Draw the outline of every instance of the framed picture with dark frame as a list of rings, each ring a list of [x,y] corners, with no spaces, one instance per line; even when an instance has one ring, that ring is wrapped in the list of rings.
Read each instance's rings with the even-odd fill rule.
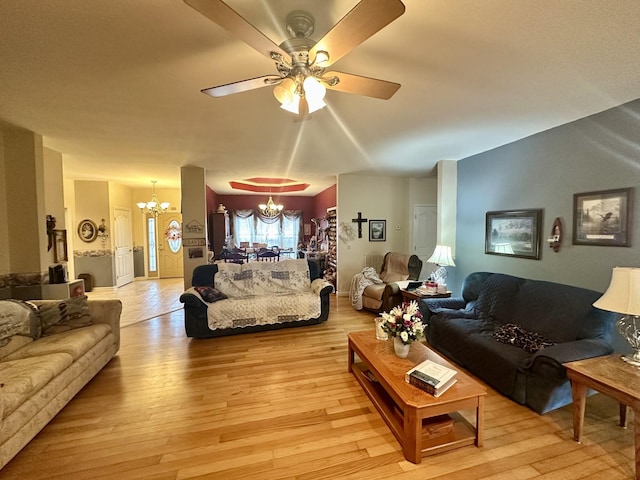
[[[526,209],[528,210],[494,211],[486,212],[485,245],[485,254],[498,255],[532,259],[540,259],[540,253],[542,214],[542,209]]]
[[[573,245],[586,245],[631,247],[631,228],[633,193],[631,188],[618,189],[574,194],[573,223]]]
[[[54,261],[56,263],[68,262],[67,239],[66,230],[53,230],[53,239]]]
[[[386,241],[386,220],[369,220],[369,241]]]
[[[97,237],[98,229],[96,223],[89,219],[86,219],[81,221],[78,225],[77,233],[82,241],[86,242],[93,242]]]

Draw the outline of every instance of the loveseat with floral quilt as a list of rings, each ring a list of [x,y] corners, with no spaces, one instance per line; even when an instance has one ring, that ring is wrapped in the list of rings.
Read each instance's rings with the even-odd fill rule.
[[[276,262],[255,261],[242,264],[226,263],[199,266],[194,269],[191,287],[181,295],[180,300],[184,304],[185,318],[185,330],[188,337],[205,338],[321,323],[327,320],[329,312],[329,298],[334,286],[323,278],[316,262],[304,259],[293,259]]]

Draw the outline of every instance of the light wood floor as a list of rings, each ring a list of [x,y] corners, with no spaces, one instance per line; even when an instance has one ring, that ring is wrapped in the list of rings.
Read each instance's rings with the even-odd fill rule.
[[[179,301],[179,296],[184,290],[184,278],[162,278],[164,279],[137,280],[118,288],[112,287],[96,288],[86,294],[89,299],[121,299],[123,306],[121,321],[121,327],[126,327],[133,324],[153,318],[166,313],[182,309],[183,305]]]
[[[466,479],[617,479],[634,477],[633,430],[617,427],[618,404],[599,394],[588,399],[583,444],[572,441],[572,412],[569,406],[541,416],[490,391],[486,403],[485,446],[479,449],[471,446],[424,459],[420,465],[411,464],[402,457],[399,445],[355,380],[347,371],[346,332],[369,328],[374,336],[372,314],[354,311],[346,298],[333,298],[329,321],[323,325],[205,340],[186,339],[181,310],[123,328],[120,354],[1,472],[1,479],[180,479],[195,478],[230,479]]]

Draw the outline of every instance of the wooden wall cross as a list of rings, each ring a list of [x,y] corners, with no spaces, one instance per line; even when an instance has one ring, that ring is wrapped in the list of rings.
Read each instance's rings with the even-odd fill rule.
[[[358,238],[362,238],[362,223],[364,223],[368,222],[368,219],[364,218],[362,218],[362,216],[361,212],[358,212],[358,218],[352,220],[353,223],[358,223]]]

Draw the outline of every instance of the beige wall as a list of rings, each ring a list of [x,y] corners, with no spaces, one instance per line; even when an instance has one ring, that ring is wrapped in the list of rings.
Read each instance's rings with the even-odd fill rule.
[[[183,224],[183,240],[190,239],[203,241],[202,247],[185,247],[183,256],[184,274],[184,283],[185,289],[191,286],[192,274],[196,266],[201,265],[207,262],[207,253],[206,240],[207,224],[206,188],[205,169],[198,167],[187,166],[181,168],[182,205],[181,205]],[[198,258],[189,258],[188,252],[190,248],[201,248],[203,251],[203,256]]]
[[[0,249],[5,251],[2,263],[4,271],[0,273],[37,273],[46,271],[49,263],[46,255],[47,249],[46,216],[44,205],[44,179],[42,137],[26,130],[4,125],[1,127],[2,133],[3,193],[3,214],[6,233],[0,237]]]
[[[0,225],[8,227],[8,213],[7,188],[6,157],[4,151],[4,138],[5,134],[4,130],[0,125]],[[10,273],[10,263],[9,228],[0,228],[0,273]]]
[[[88,242],[83,241],[78,234],[77,227],[80,222],[86,219],[90,220],[99,225],[102,219],[110,219],[109,196],[109,182],[105,181],[94,181],[76,180],[74,201],[75,211],[75,220],[72,227],[68,233],[72,235],[76,251],[82,251],[103,250],[102,244],[98,241]],[[107,245],[104,249],[109,249]]]
[[[421,178],[366,175],[360,174],[339,175],[337,183],[338,225],[343,222],[352,227],[355,239],[348,243],[338,238],[338,279],[337,294],[348,295],[352,276],[361,271],[364,266],[365,255],[384,254],[390,251],[410,253],[412,249],[413,227],[413,206],[418,204],[425,205],[437,205],[437,177],[425,177]],[[357,224],[350,221],[361,211],[363,217],[369,220],[386,220],[387,228],[387,238],[385,242],[370,242],[368,222],[362,224],[362,238],[357,238]]]

